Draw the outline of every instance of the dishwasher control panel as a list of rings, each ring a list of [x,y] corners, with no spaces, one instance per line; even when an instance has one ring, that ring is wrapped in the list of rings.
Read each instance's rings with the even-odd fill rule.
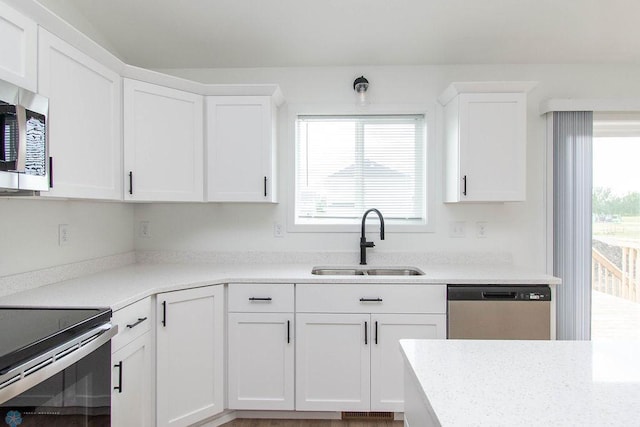
[[[478,301],[486,300],[491,301],[497,301],[501,300],[508,301],[551,301],[551,288],[547,285],[506,286],[500,285],[448,285],[447,300]]]

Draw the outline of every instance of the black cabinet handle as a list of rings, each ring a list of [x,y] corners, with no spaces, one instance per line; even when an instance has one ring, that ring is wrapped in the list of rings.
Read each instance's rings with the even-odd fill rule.
[[[250,296],[249,301],[272,301],[272,298],[270,297],[251,297]]]
[[[366,320],[364,323],[364,333],[365,345],[369,344],[368,343],[368,324]]]
[[[290,343],[290,322],[291,321],[287,320],[287,343]]]
[[[267,178],[265,175],[264,180],[264,197],[267,197]]]
[[[49,159],[49,188],[53,188],[54,183],[53,176],[53,157],[50,156]]]
[[[463,177],[463,195],[467,196],[467,177],[465,174]]]
[[[378,344],[378,321],[376,321],[375,324],[375,334],[374,338],[375,344]]]
[[[118,364],[114,365],[114,368],[118,368],[119,369],[118,378],[118,385],[114,387],[114,390],[116,390],[120,393],[122,393],[122,381],[123,375],[122,370],[123,364],[121,360]]]
[[[131,170],[129,173],[129,194],[132,195],[133,193],[133,174]]]
[[[162,304],[162,323],[163,327],[166,327],[166,301],[163,301]]]
[[[131,324],[127,324],[126,326],[131,329],[135,327],[146,320],[147,320],[147,317],[143,317],[145,318],[138,318],[138,319],[135,323]]]
[[[384,299],[378,298],[360,298],[360,302],[382,302],[383,300]]]

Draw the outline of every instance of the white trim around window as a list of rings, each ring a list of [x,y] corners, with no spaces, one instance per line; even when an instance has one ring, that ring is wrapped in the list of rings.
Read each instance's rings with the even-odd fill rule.
[[[308,105],[288,105],[287,126],[287,134],[286,143],[280,146],[286,151],[287,195],[287,232],[322,232],[326,233],[339,232],[360,233],[360,220],[353,224],[296,224],[295,218],[296,172],[296,121],[298,116],[385,115],[423,115],[426,129],[425,153],[426,161],[424,176],[426,180],[424,201],[425,205],[425,220],[412,224],[395,222],[391,219],[385,218],[385,232],[398,233],[434,232],[435,177],[436,155],[435,143],[436,133],[436,106],[428,107],[424,105],[368,105],[364,107],[359,107],[355,105],[326,106]],[[377,219],[372,218],[368,223],[367,228],[377,229],[378,225]],[[372,208],[377,206],[366,206]]]

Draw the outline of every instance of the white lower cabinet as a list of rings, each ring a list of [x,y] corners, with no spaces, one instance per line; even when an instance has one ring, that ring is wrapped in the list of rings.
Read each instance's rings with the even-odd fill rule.
[[[224,285],[217,285],[178,291],[161,293],[156,296],[156,338],[157,426],[187,426],[222,412],[224,401],[224,360]]]
[[[294,410],[294,366],[293,313],[228,313],[228,339],[229,351],[228,372],[229,384],[228,405],[229,409],[273,410]]]
[[[151,332],[148,332],[116,351],[112,355],[112,417],[111,424],[115,427],[149,427],[154,425],[153,419],[151,394],[152,374],[152,363]]]
[[[116,427],[143,426],[153,426],[155,418],[153,406],[154,387],[153,376],[153,365],[154,355],[152,343],[153,337],[151,327],[151,298],[147,297],[113,312],[112,323],[118,328],[118,332],[111,342],[112,353],[111,357],[112,363],[111,378],[112,426]]]
[[[261,410],[294,410],[294,284],[235,284],[229,285],[228,300],[228,409]]]
[[[369,389],[370,385],[370,337],[369,324],[370,316],[366,314],[304,314],[296,314],[296,410],[331,411],[368,411],[370,407]]]
[[[377,314],[371,316],[371,320],[373,340],[371,347],[371,411],[385,411],[402,412],[404,408],[403,360],[399,344],[399,339],[444,339],[446,335],[446,316],[442,314]]]
[[[386,411],[400,412],[404,411],[403,363],[398,340],[403,339],[446,339],[446,285],[355,285],[302,284],[297,286],[296,297],[296,373],[296,409],[314,411]],[[353,313],[344,313],[347,308]]]

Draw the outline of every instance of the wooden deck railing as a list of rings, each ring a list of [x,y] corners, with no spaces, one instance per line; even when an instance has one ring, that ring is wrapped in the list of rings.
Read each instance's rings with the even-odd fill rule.
[[[640,302],[640,249],[632,247],[621,247],[622,257],[622,269],[618,267],[596,249],[592,249],[592,289],[619,297],[634,301]]]

